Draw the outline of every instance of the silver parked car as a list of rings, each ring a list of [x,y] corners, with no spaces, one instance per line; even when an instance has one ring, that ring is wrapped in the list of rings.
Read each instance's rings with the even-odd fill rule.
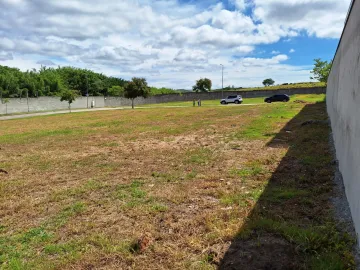
[[[229,96],[227,97],[228,98],[222,99],[220,103],[225,105],[226,104],[231,103],[240,104],[244,101],[243,100],[241,95],[235,95],[233,96]]]

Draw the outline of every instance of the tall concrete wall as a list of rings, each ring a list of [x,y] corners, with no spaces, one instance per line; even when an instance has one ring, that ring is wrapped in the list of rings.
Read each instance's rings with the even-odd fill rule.
[[[198,99],[205,100],[220,100],[222,97],[222,92],[218,92],[200,93],[189,92],[181,95],[177,94],[165,95],[159,95],[150,97],[146,99],[142,98],[137,98],[135,101],[135,105],[152,104],[171,102],[176,102],[198,100]],[[247,91],[224,91],[224,96],[233,95],[240,95],[244,98],[262,97],[269,96],[276,94],[286,94],[290,95],[297,94],[318,94],[325,93],[327,89],[320,87],[314,88],[303,88],[293,89],[271,90]],[[105,107],[131,106],[131,101],[127,99],[116,97],[106,97],[105,103]]]
[[[46,111],[68,109],[68,103],[60,101],[59,97],[41,97],[37,98],[21,99],[17,98],[9,99],[11,101],[7,105],[7,114],[16,113],[21,113],[41,111]],[[150,97],[146,99],[142,98],[137,98],[135,101],[135,105],[152,104],[181,101],[191,101],[194,99],[211,100],[222,99],[222,92],[198,93],[191,92],[182,94],[158,95]],[[297,89],[269,90],[261,91],[232,91],[230,92],[224,91],[224,96],[231,95],[241,95],[245,98],[260,97],[268,96],[281,93],[290,95],[295,94],[316,94],[325,93],[325,88],[301,88]],[[89,97],[88,99],[85,97],[78,97],[71,106],[73,109],[86,108],[88,104],[90,108],[91,100],[95,100],[95,107],[112,107],[131,106],[131,100],[117,97]],[[0,115],[6,113],[6,104],[0,103]]]
[[[342,37],[336,54],[334,60],[332,69],[329,77],[327,91],[327,103],[328,113],[330,117],[335,144],[337,158],[339,161],[339,167],[343,176],[345,188],[356,230],[359,238],[360,230],[360,15],[360,0],[355,0],[352,5]]]
[[[65,102],[60,102],[60,97],[40,97],[38,98],[28,98],[30,99],[24,98],[21,99],[17,98],[13,98],[9,99],[9,103],[5,104],[0,103],[0,114],[6,114],[6,105],[8,114],[13,113],[17,113],[43,111],[59,110],[64,109],[68,109],[68,103],[64,101]],[[91,102],[93,99],[95,102],[95,107],[105,107],[104,97],[89,97],[88,99],[85,97],[79,97],[71,104],[71,108],[76,109],[83,108],[87,108],[88,103],[90,108]]]

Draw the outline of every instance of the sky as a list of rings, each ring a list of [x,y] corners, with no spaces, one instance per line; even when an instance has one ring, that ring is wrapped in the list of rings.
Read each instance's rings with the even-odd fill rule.
[[[231,85],[238,87],[259,86],[265,78],[273,78],[277,84],[309,81],[314,58],[332,59],[341,35],[351,0],[178,0],[0,0],[0,65],[16,67],[24,71],[32,68],[66,66],[85,68],[111,76],[127,79],[134,77],[145,77],[151,86],[179,89],[191,89],[196,80],[207,77],[213,81],[213,88],[222,88],[222,64],[224,68],[224,87]]]

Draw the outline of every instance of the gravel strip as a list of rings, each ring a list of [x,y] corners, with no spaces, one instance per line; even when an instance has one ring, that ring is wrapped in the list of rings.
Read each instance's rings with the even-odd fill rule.
[[[336,158],[336,152],[332,132],[329,137],[330,147],[334,157],[334,163],[336,167],[335,175],[333,177],[335,185],[334,188],[334,197],[331,198],[331,201],[334,207],[335,213],[335,218],[338,223],[338,229],[343,232],[347,232],[349,235],[355,239],[357,238],[354,226],[350,209],[346,195],[342,175],[339,169],[338,161]],[[360,249],[358,243],[356,243],[353,248],[353,252],[355,260],[356,268],[358,270],[360,270]]]

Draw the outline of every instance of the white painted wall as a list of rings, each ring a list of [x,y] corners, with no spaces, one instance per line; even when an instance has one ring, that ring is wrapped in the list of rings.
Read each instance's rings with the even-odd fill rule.
[[[329,77],[327,91],[327,103],[328,113],[330,117],[335,144],[337,158],[339,161],[339,166],[343,176],[346,193],[349,203],[355,227],[359,240],[360,230],[360,0],[355,0],[336,54],[331,72]]]
[[[16,113],[21,113],[43,111],[60,110],[64,110],[68,109],[68,103],[65,101],[61,102],[59,97],[41,97],[37,98],[28,98],[30,99],[24,98],[21,99],[17,98],[13,98],[9,99],[9,103],[7,103],[7,114]],[[95,99],[95,107],[99,108],[105,106],[105,102],[104,97],[100,97],[96,96],[97,97],[78,97],[71,105],[71,109],[78,109],[87,108],[87,106],[91,107],[91,101]],[[0,115],[6,113],[6,104],[2,104],[0,101]]]
[[[10,101],[7,105],[7,114],[17,113],[21,113],[56,110],[64,110],[68,109],[68,102],[60,102],[60,97],[40,97],[38,98],[32,98],[26,99],[12,98],[8,100]],[[193,99],[212,100],[216,99],[220,100],[222,97],[222,92],[197,93],[191,92],[181,95],[177,94],[152,96],[146,99],[142,98],[137,98],[135,101],[135,106],[146,104],[153,104],[177,101],[187,101],[192,102]],[[234,95],[241,94],[244,98],[263,97],[278,94],[286,94],[290,95],[297,94],[318,94],[325,93],[326,89],[323,87],[315,87],[313,88],[285,89],[277,90],[242,91],[233,91],[225,92],[224,95]],[[79,97],[72,103],[71,108],[76,109],[81,109],[86,108],[91,105],[91,101],[95,99],[95,107],[99,108],[102,107],[110,107],[131,106],[131,100],[117,97],[104,97],[98,96],[96,97]],[[0,115],[6,114],[6,104],[2,104],[0,100]]]

